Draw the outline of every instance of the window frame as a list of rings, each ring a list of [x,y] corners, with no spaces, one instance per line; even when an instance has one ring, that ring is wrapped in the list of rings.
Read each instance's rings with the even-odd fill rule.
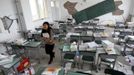
[[[38,18],[34,19],[34,17],[32,13],[32,6],[30,2],[30,0],[29,1],[29,3],[31,11],[32,16],[31,16],[33,23],[35,21],[42,20],[46,18],[48,18],[48,11],[47,4],[47,0],[42,0],[43,2],[42,6],[43,4],[43,9],[44,10],[40,10],[40,6],[41,7],[38,1],[39,0],[35,0],[36,4],[35,3],[37,10],[36,12],[38,13],[35,15],[38,15]],[[42,15],[41,12],[42,11],[43,11],[44,16],[40,16]]]

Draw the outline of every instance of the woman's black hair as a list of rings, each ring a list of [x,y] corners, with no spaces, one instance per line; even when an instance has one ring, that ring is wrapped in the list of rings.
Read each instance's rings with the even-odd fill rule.
[[[49,23],[48,22],[44,22],[43,25],[45,24],[49,25]]]
[[[50,24],[48,22],[44,22],[43,25],[45,24],[49,25],[47,26],[50,27]]]
[[[48,30],[52,29],[50,26],[49,22],[44,22],[43,25],[46,24],[48,25]]]

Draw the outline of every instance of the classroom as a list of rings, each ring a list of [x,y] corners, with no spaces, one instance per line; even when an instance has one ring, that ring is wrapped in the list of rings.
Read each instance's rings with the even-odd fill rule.
[[[0,75],[134,75],[134,4],[134,0],[0,0]]]

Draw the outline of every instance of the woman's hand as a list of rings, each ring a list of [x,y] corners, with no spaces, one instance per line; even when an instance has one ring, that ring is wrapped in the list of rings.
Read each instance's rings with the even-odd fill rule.
[[[49,44],[53,44],[55,42],[50,38],[45,37],[43,38],[45,42]]]

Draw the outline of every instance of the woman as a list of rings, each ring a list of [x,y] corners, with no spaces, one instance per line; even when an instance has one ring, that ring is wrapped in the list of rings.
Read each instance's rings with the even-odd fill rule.
[[[51,64],[53,60],[54,56],[55,58],[55,53],[53,52],[54,46],[55,45],[52,38],[52,29],[49,24],[48,22],[44,22],[43,25],[42,32],[41,33],[41,37],[42,35],[44,42],[45,40],[45,48],[46,54],[49,54],[50,55],[50,59],[48,63],[49,64]]]

